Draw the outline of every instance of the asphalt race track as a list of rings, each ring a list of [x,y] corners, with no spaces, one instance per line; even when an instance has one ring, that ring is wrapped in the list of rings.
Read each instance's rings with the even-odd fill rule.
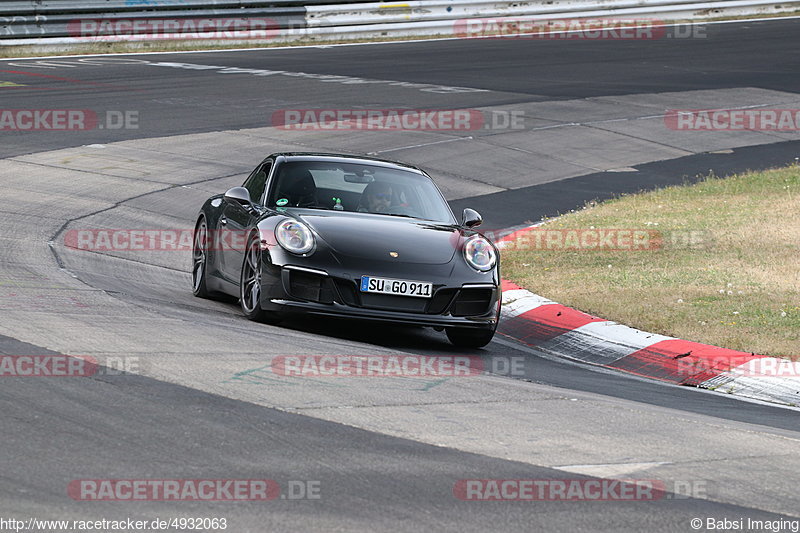
[[[83,131],[3,131],[0,158],[0,355],[88,355],[104,366],[94,376],[78,378],[0,378],[0,519],[120,520],[186,517],[227,518],[229,531],[694,531],[690,520],[799,520],[799,411],[638,379],[546,357],[501,335],[482,351],[457,351],[436,331],[331,320],[290,321],[277,328],[244,320],[235,302],[212,302],[191,297],[188,252],[134,251],[89,252],[65,247],[65,236],[75,229],[191,229],[202,200],[239,183],[268,152],[291,150],[368,153],[418,164],[432,173],[456,212],[469,205],[483,212],[486,229],[506,228],[578,207],[585,201],[691,179],[712,169],[717,175],[790,163],[800,156],[798,131],[676,131],[665,126],[666,110],[720,108],[800,109],[800,21],[792,19],[704,26],[704,37],[644,41],[530,40],[456,40],[309,48],[0,61],[2,109],[83,110],[98,121]],[[486,373],[464,378],[293,378],[272,373],[269,365],[281,355],[470,355],[482,358]],[[282,488],[280,498],[252,502],[76,501],[67,488],[80,479],[272,479]],[[656,501],[461,501],[453,491],[461,479],[595,480],[599,478],[658,480],[667,493]],[[475,109],[486,121],[466,131],[345,131],[280,129],[273,116],[284,109]],[[289,488],[303,482],[319,487],[319,498],[293,498]],[[512,128],[505,120],[513,114],[523,121]]]

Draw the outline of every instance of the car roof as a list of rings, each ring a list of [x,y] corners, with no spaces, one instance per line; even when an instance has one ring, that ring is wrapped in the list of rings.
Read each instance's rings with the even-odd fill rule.
[[[337,162],[361,164],[367,164],[400,170],[411,171],[425,175],[422,170],[414,166],[394,161],[375,158],[365,156],[331,153],[305,152],[281,152],[272,154],[265,159],[282,157],[286,162],[297,161],[308,161]]]

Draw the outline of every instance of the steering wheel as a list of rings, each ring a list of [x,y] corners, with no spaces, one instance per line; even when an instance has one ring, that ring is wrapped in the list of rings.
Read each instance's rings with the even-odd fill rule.
[[[387,209],[386,213],[391,214],[404,215],[416,218],[422,218],[421,214],[416,209],[411,207],[406,204],[401,204],[397,205],[392,205]]]

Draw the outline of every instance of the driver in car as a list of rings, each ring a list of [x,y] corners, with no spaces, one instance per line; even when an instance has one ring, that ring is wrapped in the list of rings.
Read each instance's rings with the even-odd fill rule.
[[[387,213],[392,204],[393,194],[391,186],[385,182],[372,182],[367,186],[363,192],[358,211],[362,212],[379,213]]]

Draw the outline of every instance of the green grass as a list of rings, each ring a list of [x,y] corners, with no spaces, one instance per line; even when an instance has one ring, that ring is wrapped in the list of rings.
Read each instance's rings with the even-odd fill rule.
[[[530,290],[564,304],[644,330],[744,351],[800,359],[800,168],[796,165],[785,168],[721,178],[710,176],[698,183],[627,196],[597,205],[589,204],[583,209],[548,222],[542,229],[621,228],[657,230],[664,238],[663,246],[653,251],[570,251],[509,249],[503,252],[503,276]],[[682,239],[694,231],[694,243]]]

